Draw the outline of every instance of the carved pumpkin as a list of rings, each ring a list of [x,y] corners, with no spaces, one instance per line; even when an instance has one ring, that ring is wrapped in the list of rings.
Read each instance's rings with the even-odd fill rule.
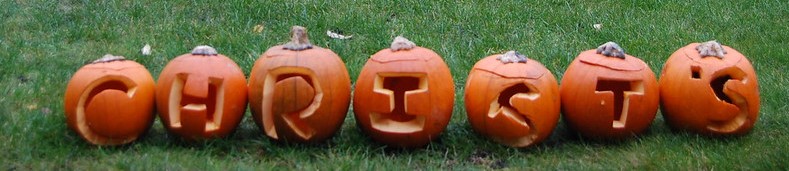
[[[207,46],[197,46],[191,53],[178,56],[166,65],[160,75],[156,87],[156,102],[159,115],[164,125],[170,132],[188,140],[217,138],[226,136],[236,128],[242,117],[246,107],[247,90],[245,77],[238,65],[226,56],[217,53],[214,48]]]
[[[402,37],[396,37],[390,49],[384,49],[371,56],[364,66],[357,80],[354,94],[353,107],[357,123],[360,128],[375,140],[394,147],[419,147],[424,146],[439,135],[446,128],[452,113],[454,102],[454,84],[449,69],[440,56],[431,50],[418,46]]]
[[[727,46],[723,46],[714,41],[702,43],[693,43],[681,48],[671,55],[665,64],[661,74],[660,84],[661,110],[668,124],[673,128],[711,135],[734,135],[745,134],[751,130],[758,117],[760,105],[758,82],[754,69],[746,57],[734,49]]]
[[[569,127],[586,137],[596,139],[618,139],[639,134],[649,127],[656,114],[659,99],[658,86],[653,72],[646,63],[635,57],[626,54],[616,43],[608,42],[597,49],[582,52],[568,67],[562,79],[560,88],[562,112],[565,120]]]
[[[154,104],[154,85],[152,76],[145,67],[133,61],[127,60],[120,56],[104,55],[106,56],[80,68],[70,80],[65,92],[64,105],[67,125],[89,143],[97,145],[118,145],[130,143],[135,140],[151,126],[154,118],[153,110]]]
[[[527,147],[538,143],[550,136],[558,121],[560,109],[559,90],[557,81],[551,73],[539,62],[532,60],[527,60],[526,56],[510,50],[508,53],[489,56],[476,63],[469,74],[465,90],[465,105],[469,122],[475,131],[496,141],[512,147]]]
[[[262,54],[253,67],[250,75],[249,92],[249,97],[254,119],[266,135],[274,140],[301,142],[316,142],[323,141],[331,137],[341,126],[347,113],[350,100],[350,79],[344,64],[340,57],[331,50],[311,45],[308,40],[306,29],[295,25],[292,30],[292,41],[286,44],[272,47]]]

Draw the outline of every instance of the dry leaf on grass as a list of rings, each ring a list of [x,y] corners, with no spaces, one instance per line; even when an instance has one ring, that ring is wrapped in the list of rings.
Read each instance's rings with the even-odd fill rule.
[[[264,26],[259,24],[259,25],[254,26],[253,31],[255,33],[260,33],[264,30]]]

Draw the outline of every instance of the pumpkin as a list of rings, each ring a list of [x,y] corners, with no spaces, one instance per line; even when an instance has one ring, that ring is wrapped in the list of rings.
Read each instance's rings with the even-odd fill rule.
[[[440,56],[429,49],[417,46],[412,42],[402,37],[397,36],[392,44],[391,48],[382,50],[372,55],[363,68],[357,80],[354,92],[353,109],[358,126],[373,139],[393,147],[411,148],[424,146],[437,137],[444,130],[448,123],[452,113],[454,102],[454,84],[449,69]]]
[[[753,67],[747,58],[738,51],[715,41],[711,41],[703,43],[692,43],[678,50],[671,55],[665,64],[661,73],[660,88],[661,110],[668,125],[676,129],[709,135],[739,135],[747,133],[751,130],[758,118],[760,105],[760,98],[757,77]]]
[[[294,26],[291,33],[292,39],[289,43],[272,47],[262,54],[255,63],[250,74],[249,93],[250,104],[255,122],[268,137],[277,141],[311,143],[323,141],[331,137],[341,126],[347,113],[350,102],[350,78],[344,63],[339,56],[329,49],[314,46],[309,42],[306,29],[299,26]]]
[[[575,58],[568,67],[561,82],[560,89],[561,107],[564,118],[569,127],[585,137],[596,139],[619,139],[639,134],[646,130],[650,125],[656,114],[659,99],[658,86],[654,74],[647,64],[635,57],[625,54],[623,49],[613,42],[608,42],[593,50],[584,51]]]
[[[68,127],[88,142],[95,145],[120,145],[129,143],[135,140],[151,126],[154,118],[154,84],[152,76],[144,66],[120,56],[115,56],[107,54],[102,58],[80,68],[70,80],[66,89],[64,100],[65,115]]]
[[[506,53],[488,56],[475,64],[467,78],[464,100],[469,122],[475,131],[500,143],[513,147],[527,147],[538,143],[549,137],[558,122],[560,109],[559,90],[557,81],[547,68],[537,61],[529,60],[523,55],[515,51],[510,51]]]
[[[166,129],[172,133],[188,140],[207,139],[223,137],[231,133],[238,125],[246,109],[247,90],[245,77],[238,65],[226,56],[217,53],[215,49],[209,46],[198,46],[190,53],[181,55],[172,60],[165,66],[160,75],[156,87],[156,102],[159,115]]]

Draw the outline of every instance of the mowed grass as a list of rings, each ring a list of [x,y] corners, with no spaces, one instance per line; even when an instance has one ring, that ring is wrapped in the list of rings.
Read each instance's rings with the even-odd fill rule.
[[[353,170],[456,169],[460,168],[493,169],[501,168],[539,170],[635,169],[686,170],[779,170],[789,168],[789,98],[787,71],[789,39],[789,1],[658,1],[542,1],[538,2],[440,1],[255,1],[212,2],[194,1],[18,1],[0,0],[0,139],[0,170],[48,170],[52,169],[97,170],[189,170],[332,169]],[[315,145],[282,144],[270,141],[256,126],[248,113],[235,134],[225,139],[193,143],[181,142],[167,133],[158,120],[144,137],[135,143],[120,147],[98,147],[89,145],[66,127],[62,100],[65,87],[73,73],[84,64],[108,53],[125,56],[146,66],[155,78],[170,59],[190,51],[194,46],[207,44],[235,60],[247,75],[257,57],[269,47],[287,42],[289,29],[293,24],[308,27],[313,44],[334,50],[345,61],[352,80],[356,79],[363,65],[370,55],[388,46],[394,36],[402,35],[440,54],[451,68],[456,88],[456,103],[451,122],[440,138],[423,149],[409,150],[390,149],[370,139],[358,129],[350,111],[341,130],[328,142]],[[542,144],[528,149],[513,149],[493,142],[473,132],[467,122],[462,99],[466,76],[475,62],[485,56],[510,50],[517,50],[542,63],[559,79],[570,62],[578,53],[608,41],[617,41],[629,54],[642,58],[658,76],[663,64],[673,51],[690,43],[715,39],[738,50],[749,57],[757,71],[762,103],[759,120],[751,133],[743,137],[715,138],[671,131],[659,115],[645,135],[619,142],[597,142],[579,138],[560,122],[552,137]],[[349,40],[337,40],[324,36],[327,29],[355,36]],[[151,56],[142,56],[138,50],[146,43],[154,48]],[[257,24],[265,27],[261,33],[252,32]],[[597,31],[591,25],[601,23],[603,28]]]

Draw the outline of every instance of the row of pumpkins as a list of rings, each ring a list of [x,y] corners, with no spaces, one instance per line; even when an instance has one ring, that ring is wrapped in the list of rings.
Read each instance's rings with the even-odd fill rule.
[[[477,62],[468,76],[465,91],[465,105],[469,122],[475,131],[497,142],[514,147],[528,147],[549,138],[562,112],[569,127],[585,137],[596,139],[620,139],[639,134],[647,128],[655,117],[659,104],[667,122],[672,128],[716,136],[746,134],[753,126],[759,114],[759,91],[753,67],[745,57],[734,49],[711,42],[689,44],[671,55],[665,64],[659,83],[649,67],[641,60],[625,53],[617,44],[610,42],[595,49],[583,52],[568,66],[560,87],[554,76],[541,64],[515,51],[489,56]],[[255,122],[268,137],[277,141],[312,143],[327,140],[341,127],[351,100],[351,82],[343,61],[331,50],[311,45],[308,40],[305,27],[293,26],[290,43],[269,48],[254,64],[248,82],[237,64],[208,46],[198,46],[191,53],[178,56],[167,64],[156,83],[144,66],[121,57],[109,55],[84,66],[75,73],[68,85],[65,95],[65,110],[68,126],[88,142],[97,145],[118,145],[133,142],[153,124],[155,107],[166,129],[173,134],[189,140],[225,137],[237,127],[249,102]],[[393,147],[421,147],[438,137],[450,120],[454,103],[454,83],[449,69],[440,56],[431,50],[418,46],[404,38],[396,37],[390,48],[374,53],[364,66],[356,82],[353,99],[353,110],[358,126],[373,139]]]

